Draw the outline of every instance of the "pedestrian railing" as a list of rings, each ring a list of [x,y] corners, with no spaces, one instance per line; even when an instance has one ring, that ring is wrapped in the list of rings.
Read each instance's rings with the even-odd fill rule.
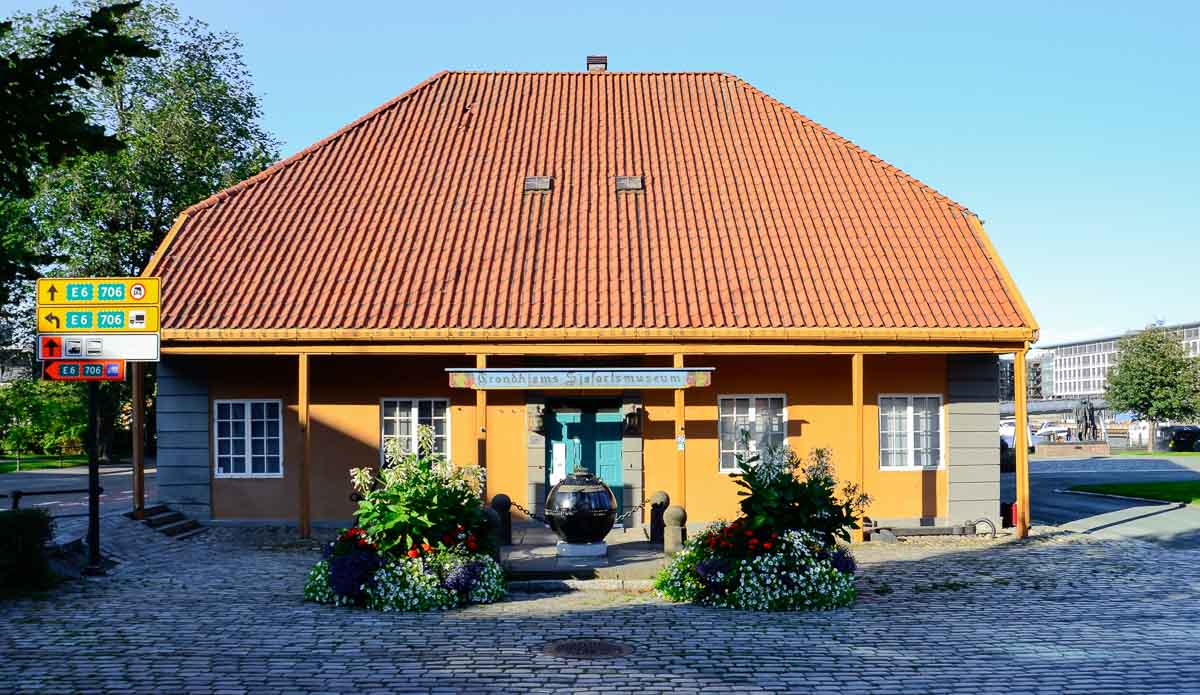
[[[19,509],[20,502],[24,497],[43,496],[70,494],[86,494],[90,491],[86,488],[81,489],[65,489],[25,491],[19,490],[14,490],[10,493],[4,494],[0,494],[0,498],[8,497],[11,498],[11,510],[15,511]],[[104,491],[101,486],[97,492],[102,495]]]

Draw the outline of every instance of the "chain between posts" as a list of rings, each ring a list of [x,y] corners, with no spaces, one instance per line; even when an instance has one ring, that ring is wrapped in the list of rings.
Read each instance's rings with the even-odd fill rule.
[[[643,510],[650,503],[650,499],[646,498],[642,503],[620,515],[615,518],[613,525],[622,524],[634,514]],[[519,503],[512,501],[511,506],[522,512],[532,519],[548,527],[549,525],[543,516],[539,516]]]

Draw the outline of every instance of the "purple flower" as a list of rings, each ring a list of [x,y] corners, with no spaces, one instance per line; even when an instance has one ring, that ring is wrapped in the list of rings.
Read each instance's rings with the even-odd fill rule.
[[[350,597],[358,601],[363,600],[362,587],[372,581],[376,572],[383,563],[377,553],[371,550],[361,550],[341,555],[334,554],[329,559],[330,584],[334,591],[340,595]]]
[[[467,562],[456,567],[448,572],[443,582],[443,587],[460,595],[467,595],[480,578],[483,570],[483,564],[478,562]]]
[[[729,571],[730,567],[729,561],[723,558],[717,557],[712,557],[700,561],[696,566],[696,573],[701,583],[707,588],[712,589],[720,583],[721,579],[718,575],[721,575]]]

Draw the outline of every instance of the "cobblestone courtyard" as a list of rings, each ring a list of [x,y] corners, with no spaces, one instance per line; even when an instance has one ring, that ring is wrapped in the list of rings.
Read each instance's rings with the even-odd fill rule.
[[[305,573],[317,555],[314,549],[275,532],[218,529],[190,541],[174,542],[119,518],[106,519],[109,549],[125,561],[106,578],[71,583],[43,598],[0,604],[0,690],[7,692],[391,692],[436,691],[497,692],[631,691],[650,692],[746,691],[923,693],[1038,692],[1200,692],[1200,665],[1193,655],[1200,638],[1200,552],[1167,550],[1139,541],[1097,541],[1084,536],[1048,533],[1025,542],[966,541],[863,547],[859,602],[851,609],[819,614],[749,614],[666,604],[650,595],[596,592],[515,596],[505,603],[434,615],[376,614],[304,604],[299,597]],[[547,639],[606,636],[632,646],[629,657],[575,661],[543,654]]]

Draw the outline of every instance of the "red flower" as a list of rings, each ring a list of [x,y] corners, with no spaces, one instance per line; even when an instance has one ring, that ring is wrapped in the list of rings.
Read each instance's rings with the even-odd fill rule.
[[[751,537],[754,535],[752,530],[748,530],[744,532],[746,536]]]
[[[766,550],[770,550],[773,546],[773,544],[769,541],[767,541],[762,544],[764,549]]]
[[[468,539],[466,545],[469,550],[473,551],[477,549],[477,543],[472,539]]]
[[[422,550],[427,553],[432,551],[432,547],[429,543],[424,543],[422,546]]]
[[[407,555],[411,558],[415,558],[419,556],[419,552],[417,549],[413,548],[408,551]]]

